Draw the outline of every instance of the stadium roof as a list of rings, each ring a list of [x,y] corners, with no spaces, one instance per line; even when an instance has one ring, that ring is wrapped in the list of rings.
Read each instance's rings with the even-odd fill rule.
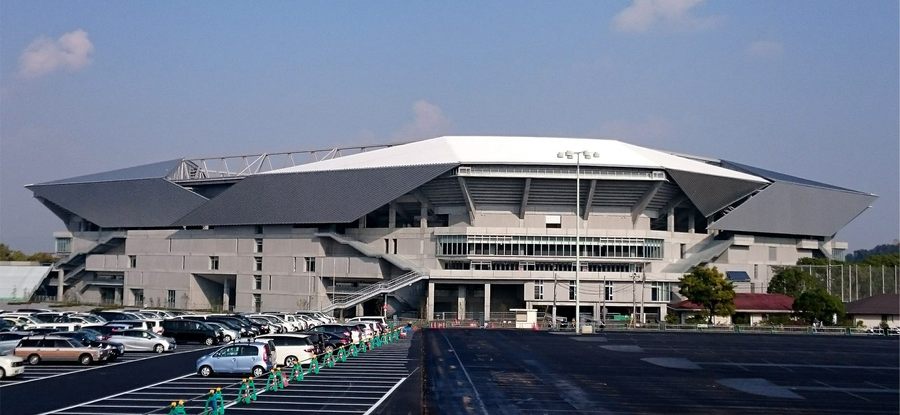
[[[532,165],[571,165],[573,161],[558,158],[557,154],[568,150],[596,152],[600,157],[580,160],[583,166],[621,167],[626,168],[667,169],[735,179],[758,183],[769,183],[766,179],[758,176],[721,167],[660,151],[607,139],[537,137],[473,136],[445,136],[301,165],[272,171],[273,173],[389,167],[435,164],[509,164]]]

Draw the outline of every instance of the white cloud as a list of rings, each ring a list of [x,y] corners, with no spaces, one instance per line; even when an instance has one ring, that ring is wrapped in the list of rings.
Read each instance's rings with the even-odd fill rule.
[[[613,28],[619,32],[642,33],[658,28],[672,30],[701,30],[713,27],[721,20],[718,16],[695,16],[692,11],[705,0],[633,0],[632,4],[617,14],[613,20]]]
[[[394,139],[408,139],[431,138],[442,135],[449,131],[451,124],[450,120],[445,116],[441,108],[424,100],[418,100],[413,104],[412,108],[414,116],[413,120],[401,127],[394,135]]]
[[[759,40],[750,43],[746,49],[745,52],[747,56],[754,58],[768,59],[780,57],[784,52],[784,47],[782,43],[777,41]]]
[[[34,78],[62,69],[72,72],[82,69],[91,63],[94,47],[84,30],[79,29],[65,34],[54,40],[43,36],[36,39],[24,50],[19,59],[19,74],[24,77]]]

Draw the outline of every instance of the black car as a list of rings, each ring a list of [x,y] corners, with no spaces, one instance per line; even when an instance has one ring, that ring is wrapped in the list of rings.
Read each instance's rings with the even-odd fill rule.
[[[125,354],[125,346],[119,343],[102,340],[99,336],[91,332],[85,331],[68,331],[66,332],[59,332],[51,333],[51,335],[75,339],[86,345],[93,347],[104,348],[109,351],[109,356],[108,361],[112,361]]]
[[[180,319],[169,319],[163,321],[162,325],[165,335],[175,339],[177,344],[193,342],[208,345],[213,345],[222,341],[221,334],[214,328],[201,321]]]

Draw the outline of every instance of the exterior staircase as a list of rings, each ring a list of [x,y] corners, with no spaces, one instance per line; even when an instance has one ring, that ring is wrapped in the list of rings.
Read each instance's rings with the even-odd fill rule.
[[[354,292],[336,294],[332,299],[332,304],[321,311],[328,312],[337,309],[345,309],[359,304],[377,296],[393,292],[399,289],[413,284],[424,279],[429,279],[428,275],[415,271],[410,271],[395,278],[366,286]]]
[[[383,253],[373,248],[365,243],[334,232],[318,232],[314,234],[318,237],[330,238],[339,243],[353,248],[367,257],[384,259],[384,260],[401,269],[407,271],[415,271],[421,274],[428,275],[428,270],[399,255]]]

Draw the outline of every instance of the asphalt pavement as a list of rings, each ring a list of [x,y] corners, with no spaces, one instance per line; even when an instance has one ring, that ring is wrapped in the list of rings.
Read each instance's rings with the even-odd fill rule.
[[[900,414],[900,343],[897,338],[879,337],[752,335],[688,333],[610,333],[576,336],[572,334],[507,330],[448,329],[425,331],[425,412],[433,414],[747,414]]]

